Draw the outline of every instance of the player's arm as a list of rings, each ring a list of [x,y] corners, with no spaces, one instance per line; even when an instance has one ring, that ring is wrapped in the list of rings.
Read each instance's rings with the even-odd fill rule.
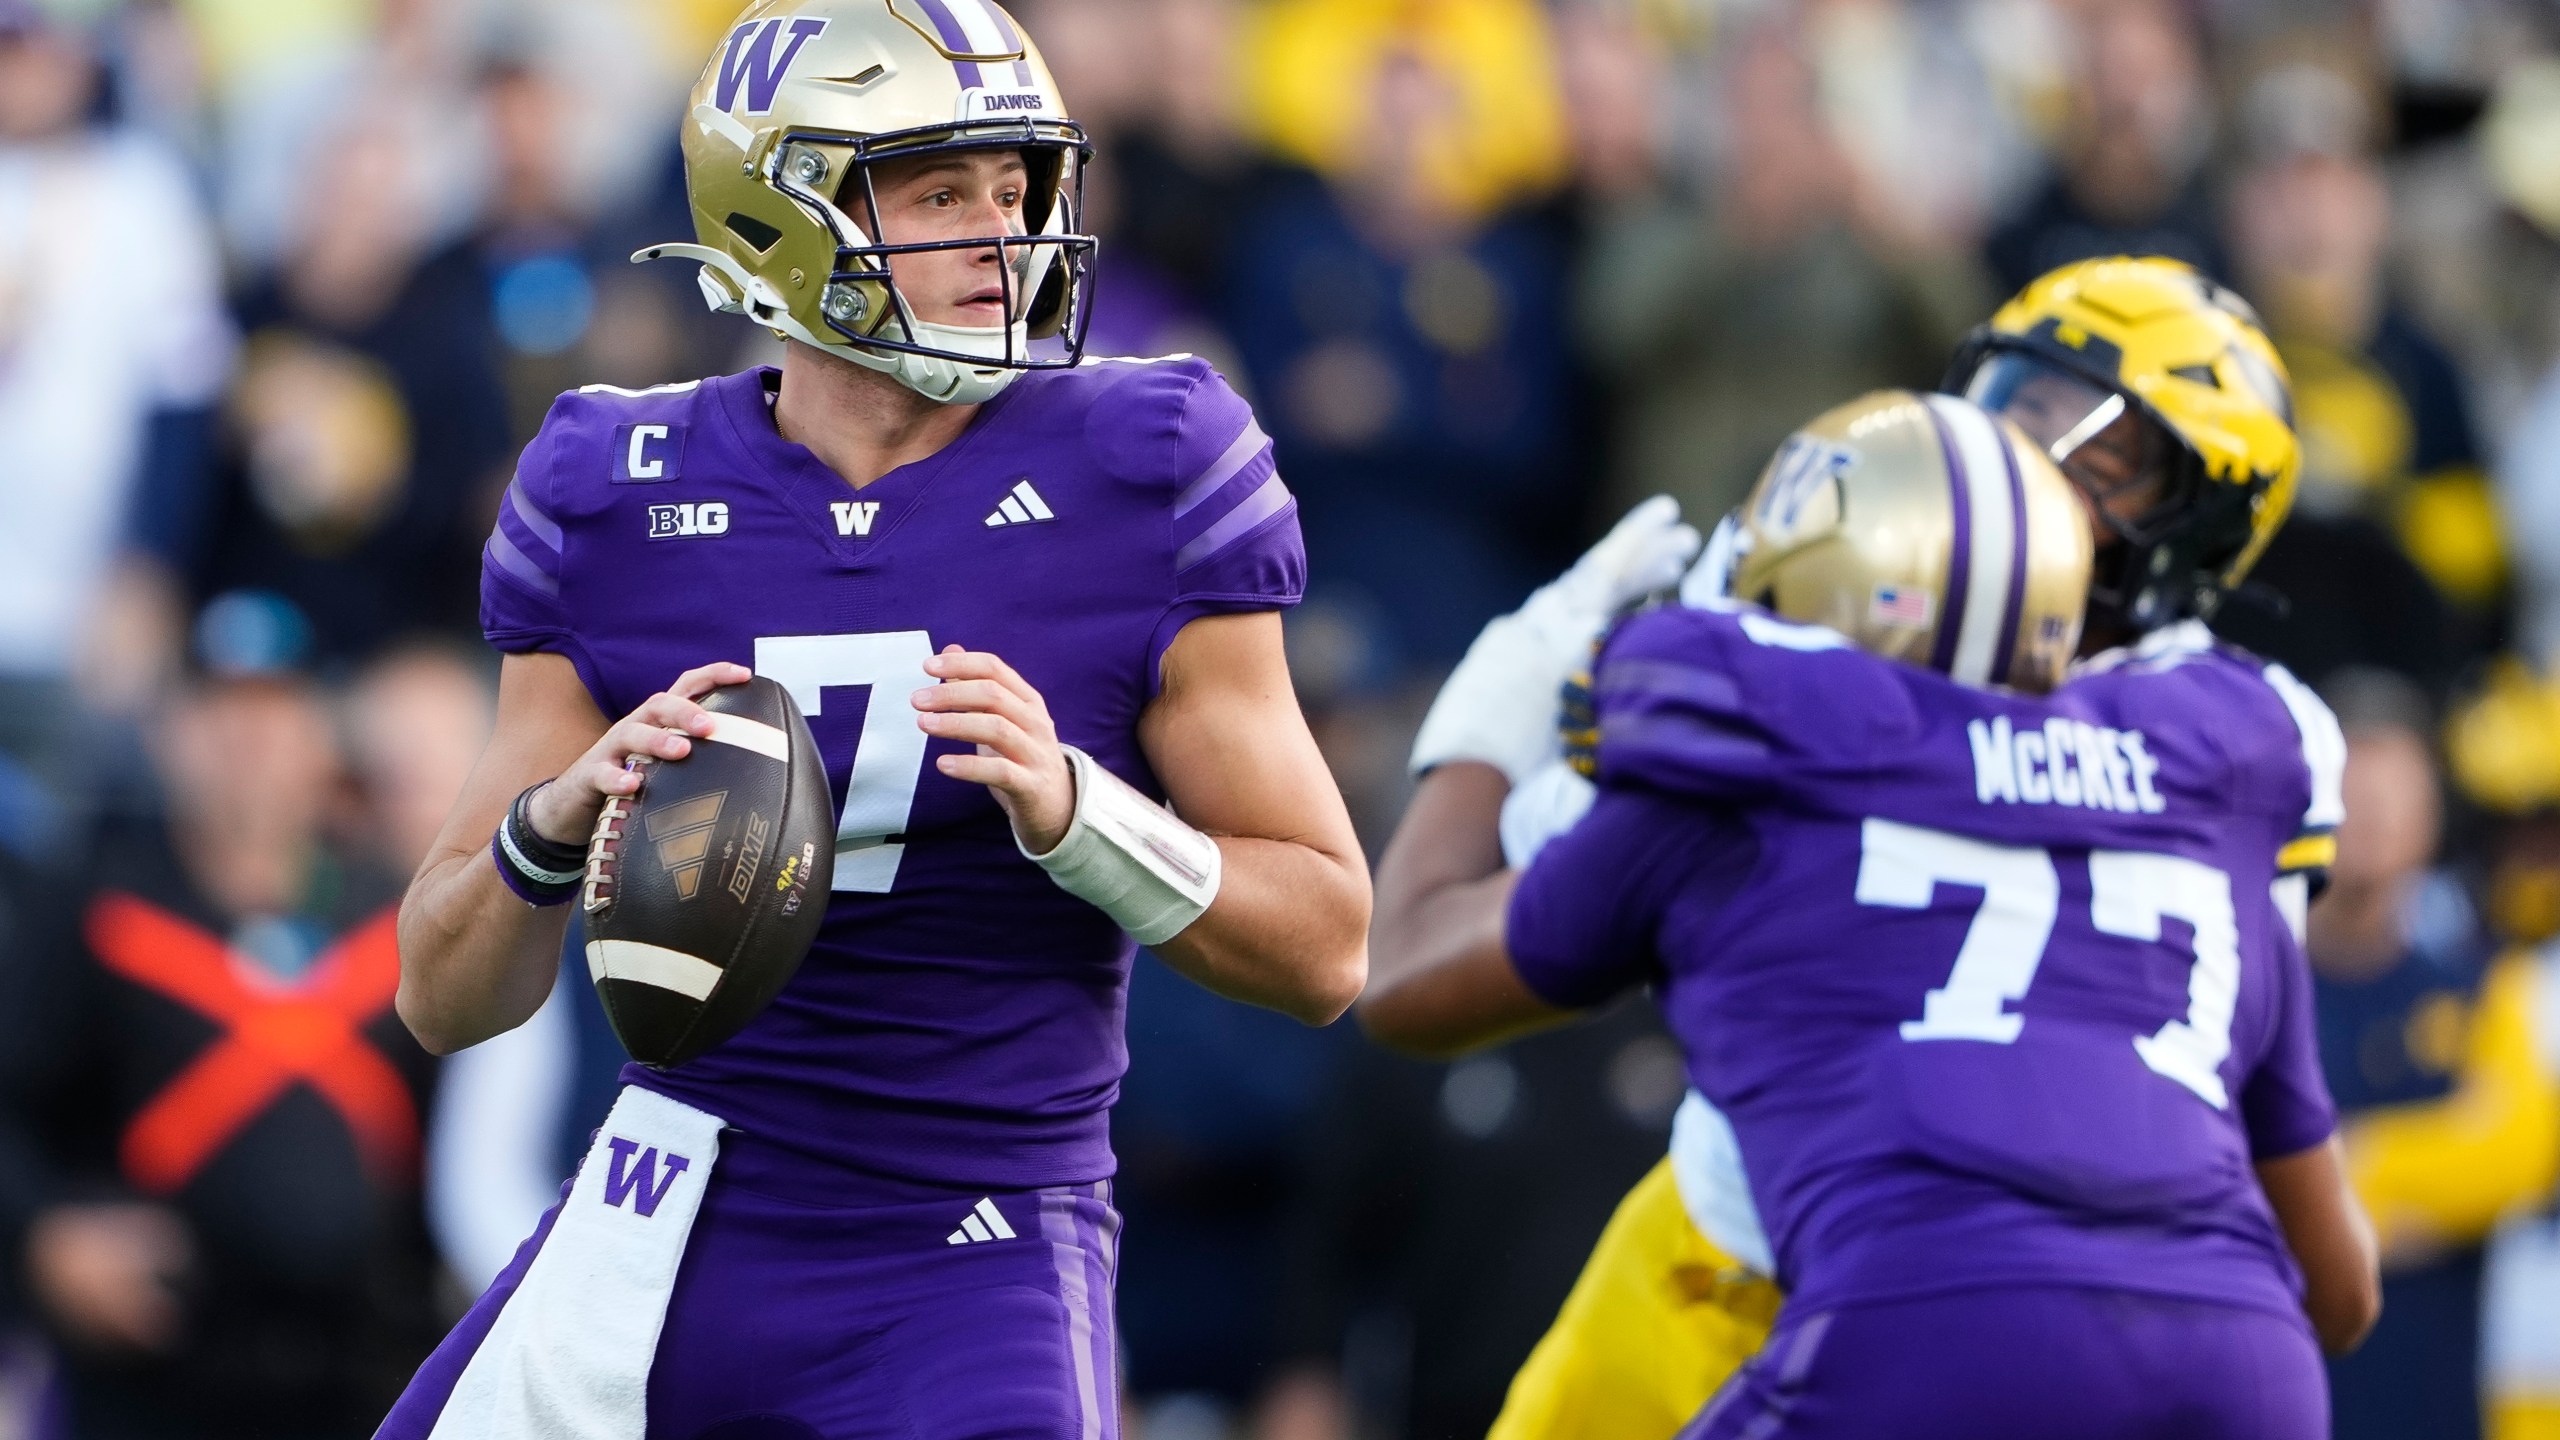
[[[1440,765],[1424,776],[1379,866],[1377,911],[1371,938],[1373,978],[1357,1009],[1363,1029],[1382,1044],[1439,1059],[1560,1022],[1572,1015],[1541,1000],[1519,977],[1505,944],[1506,914],[1519,875],[1505,864],[1497,827],[1511,785],[1502,772],[1483,762],[1461,761]]]
[[[1198,617],[1184,626],[1162,657],[1162,691],[1141,717],[1138,739],[1177,813],[1216,838],[1223,862],[1216,900],[1199,919],[1154,949],[1172,967],[1220,994],[1278,1009],[1310,1023],[1331,1023],[1360,995],[1368,972],[1367,931],[1373,902],[1368,867],[1340,793],[1297,704],[1285,661],[1280,614],[1269,611]]]
[[[2381,1309],[2378,1251],[2374,1231],[2348,1184],[2343,1145],[2335,1136],[2295,1154],[2257,1162],[2256,1174],[2305,1281],[2304,1308],[2323,1347],[2333,1355],[2354,1350],[2378,1320]]]
[[[695,699],[717,686],[751,679],[745,666],[718,663],[690,671],[618,722],[607,723],[570,661],[554,653],[505,656],[493,735],[401,905],[398,1013],[423,1047],[449,1054],[524,1023],[550,994],[565,929],[566,906],[535,907],[518,896],[500,876],[490,842],[520,792],[548,780],[528,801],[527,818],[537,835],[560,846],[583,847],[608,796],[635,793],[642,780],[624,764],[633,754],[680,760],[710,723]]]
[[[2322,1343],[2332,1353],[2343,1353],[2359,1344],[2379,1315],[2381,1303],[2377,1235],[2350,1183],[2336,1110],[2320,1065],[2311,974],[2306,955],[2288,926],[2277,922],[2265,931],[2273,952],[2268,973],[2277,988],[2275,1027],[2269,1048],[2245,1080],[2238,1097],[2240,1117],[2251,1144],[2257,1177],[2305,1282],[2304,1309]]]
[[[1344,805],[1294,699],[1275,611],[1204,616],[1187,623],[1162,655],[1162,690],[1141,716],[1137,736],[1179,819],[1161,814],[1088,759],[1071,760],[1038,693],[998,656],[951,647],[926,664],[940,682],[913,697],[927,733],[977,745],[977,753],[940,756],[943,774],[991,786],[1025,853],[1045,862],[1066,888],[1095,901],[1179,971],[1216,992],[1321,1025],[1339,1016],[1359,993],[1365,977],[1370,893],[1366,864]],[[1184,857],[1205,839],[1216,852],[1198,865]]]

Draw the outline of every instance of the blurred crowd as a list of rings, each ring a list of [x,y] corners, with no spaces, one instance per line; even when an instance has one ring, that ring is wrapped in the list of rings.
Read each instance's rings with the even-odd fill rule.
[[[1301,503],[1313,574],[1288,632],[1301,696],[1373,846],[1401,808],[1411,728],[1466,641],[1636,498],[1667,489],[1701,520],[1731,505],[1794,424],[1864,389],[1935,384],[1958,337],[2037,272],[2097,253],[2183,257],[2254,300],[2289,366],[2307,465],[2297,514],[2217,626],[2323,689],[2348,730],[2350,823],[2311,931],[2325,1061],[2390,1268],[2383,1329],[2335,1374],[2341,1436],[2560,1436],[2560,135],[2560,14],[2545,0],[1019,0],[1097,151],[1089,226],[1105,236],[1092,351],[1209,354],[1254,401]],[[640,243],[691,236],[674,139],[684,91],[739,0],[0,0],[0,689],[15,715],[0,750],[0,1437],[357,1437],[546,1204],[610,1096],[616,1053],[576,968],[532,1026],[438,1066],[391,1016],[389,913],[486,733],[495,665],[475,628],[477,557],[516,454],[562,388],[643,385],[770,362],[775,341],[701,308],[687,267],[626,264]],[[1488,1057],[1428,1067],[1224,1002],[1142,965],[1131,996],[1131,1069],[1115,1124],[1129,1234],[1119,1288],[1133,1432],[1154,1440],[1481,1436],[1617,1197],[1660,1155],[1684,1083],[1677,1054],[1643,1006]]]

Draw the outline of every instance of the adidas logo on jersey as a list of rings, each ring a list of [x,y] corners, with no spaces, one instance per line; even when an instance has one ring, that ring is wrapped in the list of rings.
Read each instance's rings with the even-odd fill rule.
[[[956,1230],[947,1237],[946,1244],[958,1245],[1016,1238],[1016,1233],[989,1198],[982,1197]]]
[[[855,502],[840,501],[830,504],[839,537],[867,538],[871,533],[881,507],[880,502]]]
[[[984,524],[990,528],[1013,524],[1023,524],[1052,520],[1055,516],[1028,480],[1016,482],[1011,492],[1002,502],[997,510],[986,517]]]

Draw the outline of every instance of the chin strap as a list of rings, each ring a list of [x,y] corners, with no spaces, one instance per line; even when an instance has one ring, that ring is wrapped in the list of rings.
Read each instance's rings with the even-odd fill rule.
[[[696,280],[708,307],[718,313],[738,314],[819,350],[888,375],[927,398],[943,404],[979,404],[991,399],[1007,388],[1022,372],[1003,365],[971,365],[950,356],[876,350],[816,336],[792,314],[788,302],[770,283],[718,248],[698,244],[669,242],[641,248],[630,257],[633,264],[663,259],[691,260],[701,264]],[[1028,353],[1027,323],[997,328],[947,326],[916,321],[909,341],[964,354],[994,352],[986,358],[1000,360],[1007,352]]]

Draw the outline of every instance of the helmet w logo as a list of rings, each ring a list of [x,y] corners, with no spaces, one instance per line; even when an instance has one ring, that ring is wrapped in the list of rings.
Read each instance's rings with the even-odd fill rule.
[[[760,115],[771,112],[781,83],[804,45],[827,28],[826,18],[782,17],[741,24],[732,31],[720,56],[715,106],[722,111],[736,112],[742,90],[746,101],[744,113]]]
[[[1858,462],[1858,453],[1844,446],[1801,431],[1788,438],[1768,466],[1753,519],[1760,527],[1780,534],[1792,530],[1806,518],[1805,513],[1815,500],[1831,491],[1835,501],[1826,518],[1838,515],[1835,486],[1841,473]]]

